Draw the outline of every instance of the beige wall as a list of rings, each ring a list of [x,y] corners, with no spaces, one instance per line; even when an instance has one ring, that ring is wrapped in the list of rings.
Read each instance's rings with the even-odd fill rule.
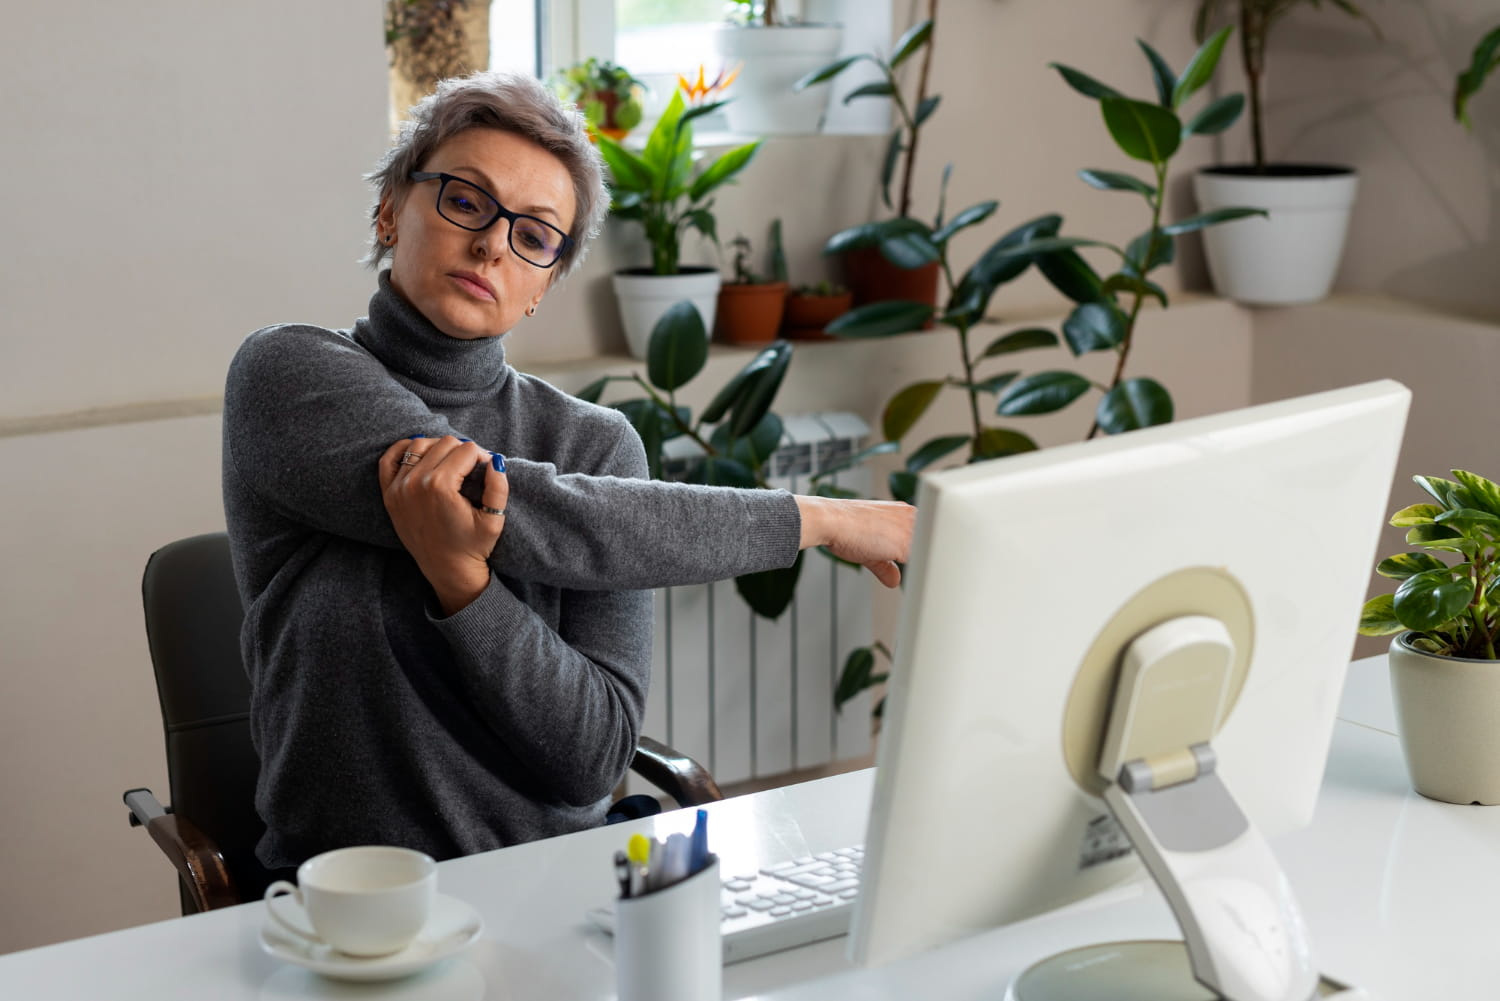
[[[15,151],[0,200],[6,240],[0,246],[0,471],[0,793],[10,808],[0,831],[0,952],[171,916],[176,906],[170,878],[144,833],[127,828],[119,793],[136,784],[165,788],[160,729],[139,613],[139,573],[147,554],[166,540],[219,527],[217,399],[226,362],[247,330],[290,319],[342,325],[363,310],[371,278],[354,264],[366,235],[360,177],[384,143],[386,84],[377,6],[364,0],[212,4],[154,0],[76,10],[34,4],[8,18],[0,39],[0,130]],[[1190,51],[1184,0],[945,0],[934,81],[945,102],[922,140],[919,211],[931,213],[942,164],[955,163],[949,210],[987,197],[1003,200],[991,224],[958,243],[965,259],[1014,223],[1054,209],[1067,216],[1066,232],[1124,241],[1146,225],[1136,199],[1086,188],[1073,174],[1081,166],[1124,168],[1091,104],[1064,87],[1045,61],[1063,60],[1145,96],[1151,86],[1132,38],[1143,35],[1180,66]],[[1479,19],[1485,2],[1385,3],[1402,26],[1387,33],[1393,71],[1347,26],[1327,27],[1299,42],[1296,73],[1327,89],[1372,81],[1371,111],[1322,126],[1326,113],[1278,81],[1278,101],[1309,124],[1285,144],[1348,144],[1374,157],[1343,285],[1360,291],[1384,288],[1451,308],[1496,315],[1490,232],[1499,128],[1492,94],[1474,140],[1443,119],[1439,84],[1458,59],[1457,29]],[[1318,312],[1314,333],[1345,332],[1302,360],[1300,326],[1200,298],[1148,317],[1136,369],[1167,382],[1187,415],[1285,394],[1297,372],[1336,384],[1364,371],[1345,362],[1367,320]],[[721,232],[762,234],[771,213],[784,218],[794,271],[816,277],[822,238],[871,214],[876,138],[775,139],[737,187],[719,197]],[[641,260],[632,236],[612,231],[577,275],[512,340],[512,357],[574,388],[602,366],[629,367],[624,358],[576,362],[623,346],[606,281],[611,268]],[[850,408],[872,420],[891,389],[918,375],[951,370],[949,335],[940,332],[871,345],[816,345],[801,349],[780,409]],[[997,318],[1058,317],[1059,297],[1031,277],[996,296]],[[1252,364],[1252,328],[1272,330],[1286,367]],[[1431,323],[1384,328],[1383,343],[1413,348]],[[1172,288],[1201,285],[1202,269],[1189,247]],[[1082,433],[1065,414],[1041,432],[1047,442]],[[1173,186],[1174,215],[1189,213],[1182,179]],[[1418,399],[1444,395],[1441,365]],[[744,356],[721,351],[710,383]],[[1421,176],[1416,195],[1396,186],[1403,173]],[[1200,143],[1183,162],[1207,162],[1211,144]],[[1485,420],[1466,422],[1482,444]]]

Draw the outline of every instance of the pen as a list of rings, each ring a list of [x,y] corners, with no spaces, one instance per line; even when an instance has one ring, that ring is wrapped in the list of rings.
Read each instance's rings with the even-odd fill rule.
[[[620,894],[623,899],[631,896],[630,862],[625,852],[617,850],[614,857],[615,872],[620,888]]]
[[[690,872],[695,873],[699,872],[707,862],[708,852],[707,824],[708,815],[706,810],[700,808],[697,812],[695,826],[692,834]]]

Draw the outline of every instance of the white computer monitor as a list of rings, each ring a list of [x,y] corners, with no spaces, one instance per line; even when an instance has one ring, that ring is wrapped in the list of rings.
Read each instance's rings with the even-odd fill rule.
[[[1077,901],[1146,873],[1102,797],[1107,783],[1098,770],[1122,655],[1136,637],[1162,622],[1197,616],[1221,623],[1233,653],[1225,653],[1222,690],[1205,725],[1222,781],[1261,835],[1273,836],[1309,823],[1322,777],[1337,704],[1382,526],[1410,397],[1404,386],[1383,381],[924,475],[880,745],[861,892],[851,927],[850,954],[857,964],[877,964]],[[1191,714],[1167,704],[1143,728],[1151,737]]]

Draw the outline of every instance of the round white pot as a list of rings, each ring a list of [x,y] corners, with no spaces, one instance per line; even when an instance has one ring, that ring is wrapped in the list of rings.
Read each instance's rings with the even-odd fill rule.
[[[1414,788],[1424,796],[1449,803],[1493,805],[1500,802],[1500,662],[1431,655],[1408,646],[1406,632],[1393,638],[1388,657],[1400,739]]]
[[[1194,190],[1200,212],[1232,207],[1266,208],[1270,218],[1253,217],[1213,226],[1202,231],[1209,270],[1216,290],[1224,297],[1252,305],[1283,305],[1314,302],[1326,297],[1334,281],[1346,237],[1349,215],[1357,191],[1358,174],[1351,168],[1273,164],[1270,174],[1256,175],[1247,167],[1213,167],[1198,171],[1194,178]]]
[[[691,301],[703,319],[706,335],[712,335],[721,276],[716,269],[704,267],[690,267],[675,275],[654,275],[647,270],[618,272],[613,275],[613,285],[619,306],[629,351],[633,357],[645,360],[651,334],[658,320],[675,303],[685,300]]]
[[[741,65],[740,73],[729,89],[730,100],[723,109],[730,131],[749,135],[818,133],[830,97],[831,87],[819,84],[796,93],[792,84],[807,74],[832,62],[838,53],[843,28],[838,25],[801,24],[775,27],[723,25],[715,33],[715,49],[724,66]]]

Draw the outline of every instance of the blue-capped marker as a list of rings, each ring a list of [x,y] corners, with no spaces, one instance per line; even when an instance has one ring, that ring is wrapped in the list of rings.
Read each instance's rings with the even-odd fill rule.
[[[709,854],[707,825],[708,815],[706,810],[700,808],[697,812],[695,826],[691,837],[690,872],[696,873],[705,866]]]

